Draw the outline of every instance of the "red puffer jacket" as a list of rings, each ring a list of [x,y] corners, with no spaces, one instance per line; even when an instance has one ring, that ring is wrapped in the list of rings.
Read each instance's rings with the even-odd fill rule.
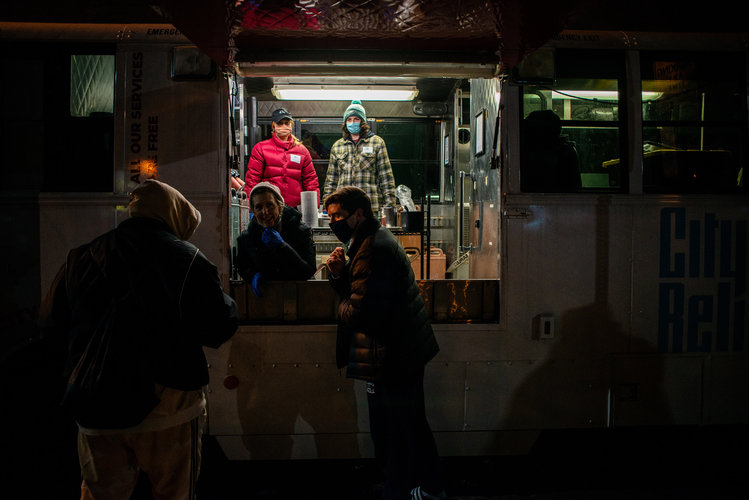
[[[244,188],[249,196],[251,189],[258,183],[262,181],[270,182],[278,186],[286,204],[296,208],[301,204],[301,191],[317,191],[317,207],[320,202],[320,195],[318,178],[309,153],[305,146],[301,144],[295,145],[291,136],[288,141],[281,141],[274,133],[271,138],[260,142],[254,146],[248,163]]]

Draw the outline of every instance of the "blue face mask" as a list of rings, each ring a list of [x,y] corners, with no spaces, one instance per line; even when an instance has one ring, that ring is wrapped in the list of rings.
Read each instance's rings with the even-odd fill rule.
[[[348,132],[355,135],[360,133],[360,127],[361,123],[359,122],[347,122],[346,125]]]

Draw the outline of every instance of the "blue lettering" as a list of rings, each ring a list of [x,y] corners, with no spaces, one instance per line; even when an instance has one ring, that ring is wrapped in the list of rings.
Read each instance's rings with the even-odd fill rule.
[[[729,345],[730,300],[730,290],[731,288],[729,283],[718,283],[717,304],[716,333],[716,340],[715,351],[728,351]]]
[[[704,265],[704,277],[715,277],[715,231],[718,225],[714,214],[708,213],[705,216]]]
[[[748,244],[748,220],[719,220],[715,213],[705,213],[702,219],[687,220],[685,207],[667,207],[660,211],[659,273],[661,280],[658,292],[658,351],[663,352],[715,352],[744,351],[749,344],[747,296]],[[705,294],[705,285],[713,287],[713,293]],[[700,293],[688,294],[687,290],[693,288]]]
[[[735,270],[731,270],[732,252],[732,225],[731,221],[722,221],[720,225],[720,260],[720,277],[724,278],[727,277],[735,277],[736,275]]]
[[[685,221],[685,208],[673,207],[675,208],[665,208],[661,211],[660,228],[661,226],[660,245],[660,277],[665,278],[684,277],[685,267],[685,257],[684,253],[675,253],[673,256],[673,269],[671,265],[672,217],[674,222],[673,233],[673,239],[685,239],[686,226]]]
[[[690,296],[688,304],[687,352],[711,352],[712,332],[708,330],[702,331],[702,342],[700,342],[699,327],[699,323],[711,323],[713,319],[713,296]]]
[[[690,227],[689,236],[689,277],[694,278],[699,277],[700,269],[700,238],[701,234],[699,221],[694,220],[690,222],[689,229]]]
[[[673,339],[672,352],[682,352],[682,341],[684,329],[684,285],[680,283],[661,283],[659,289],[659,308],[658,347],[659,352],[669,352],[670,339]]]
[[[733,347],[734,351],[743,351],[745,347],[745,336],[747,335],[746,322],[746,302],[742,300],[735,302],[734,325],[734,330]]]
[[[734,256],[735,258],[735,292],[736,296],[743,296],[746,292],[747,268],[747,241],[747,220],[736,221],[736,240]]]

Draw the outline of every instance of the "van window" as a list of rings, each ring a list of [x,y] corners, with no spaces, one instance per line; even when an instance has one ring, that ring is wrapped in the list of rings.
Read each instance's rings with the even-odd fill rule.
[[[745,55],[738,54],[642,52],[640,61],[642,80],[643,139],[643,187],[646,192],[663,193],[727,193],[744,191],[742,166],[746,160],[746,112]]]
[[[113,45],[71,45],[61,44],[45,53],[45,76],[48,80],[44,97],[44,135],[43,190],[50,192],[112,192],[114,188],[114,132],[115,50]]]
[[[375,131],[386,143],[396,186],[403,184],[411,189],[413,198],[417,203],[429,196],[433,202],[439,201],[440,185],[440,167],[439,163],[440,147],[440,124],[433,120],[426,120],[422,119],[410,120],[383,119],[377,122]]]
[[[70,115],[74,117],[88,117],[95,113],[105,113],[112,114],[114,109],[115,55],[82,55],[72,54],[70,64]]]
[[[623,60],[621,55],[599,52],[569,54],[563,50],[556,54],[557,76],[554,85],[525,85],[522,92],[521,149],[521,191],[526,192],[543,192],[618,191],[624,188],[621,156],[624,122],[619,99],[624,95],[623,82]]]

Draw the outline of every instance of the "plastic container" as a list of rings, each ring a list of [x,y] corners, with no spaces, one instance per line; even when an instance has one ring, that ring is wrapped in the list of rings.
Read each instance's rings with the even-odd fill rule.
[[[429,258],[429,279],[444,279],[446,272],[446,256],[441,248],[431,247]],[[421,280],[421,260],[418,248],[405,248],[406,253],[410,261],[416,279]],[[427,264],[426,259],[424,262],[424,275],[426,280]]]

